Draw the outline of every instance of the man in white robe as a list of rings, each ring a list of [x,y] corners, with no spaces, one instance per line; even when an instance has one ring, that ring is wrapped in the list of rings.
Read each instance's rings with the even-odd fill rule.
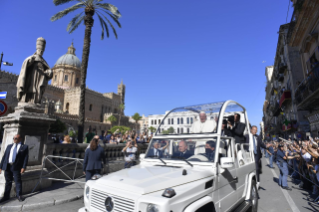
[[[207,120],[207,116],[205,112],[203,111],[201,111],[199,115],[199,120],[194,122],[191,128],[190,132],[193,133],[204,133],[213,132],[216,128],[217,124],[215,120]]]

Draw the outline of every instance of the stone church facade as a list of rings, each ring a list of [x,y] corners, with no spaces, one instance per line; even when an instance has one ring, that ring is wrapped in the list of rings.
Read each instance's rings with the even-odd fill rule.
[[[81,69],[81,63],[79,59],[75,54],[75,49],[72,42],[66,54],[61,56],[57,61],[52,69],[53,73],[53,77],[51,81],[51,85],[48,85],[43,96],[42,105],[45,109],[45,112],[49,114],[53,117],[58,118],[65,123],[66,123],[67,127],[77,130],[77,124],[80,102],[80,95],[81,91],[80,87]],[[85,131],[90,127],[99,134],[103,131],[110,129],[112,124],[107,121],[108,116],[115,115],[118,120],[119,113],[122,113],[121,121],[121,125],[129,126],[129,117],[126,117],[122,111],[119,111],[119,106],[121,103],[125,104],[125,86],[122,81],[118,86],[118,90],[117,93],[102,93],[86,88],[85,104]],[[7,114],[13,112],[18,103],[16,95],[17,91],[16,87],[18,76],[14,74],[3,71],[0,71],[0,91],[8,91],[7,98],[5,101],[8,106]],[[119,123],[115,123],[116,126]]]

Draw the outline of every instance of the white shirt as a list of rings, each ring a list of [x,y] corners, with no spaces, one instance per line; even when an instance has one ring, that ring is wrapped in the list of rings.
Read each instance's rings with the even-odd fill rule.
[[[191,128],[191,133],[204,133],[213,132],[215,129],[216,125],[217,125],[215,120],[206,120],[203,124],[200,120],[195,122],[194,122]]]
[[[311,156],[307,151],[303,156],[302,154],[303,159],[307,162],[310,162],[311,160]]]
[[[137,152],[137,148],[133,146],[132,148],[127,148],[125,152],[123,151],[121,152],[124,152],[124,157],[125,161],[130,162],[130,161],[134,161],[136,159],[135,154]]]
[[[13,143],[13,145],[10,151],[9,159],[9,163],[13,163],[15,162],[11,160],[13,160],[12,156],[13,158],[13,152],[16,146],[17,145],[18,145],[17,148],[17,155],[19,150],[19,149],[21,146],[21,142],[20,142],[17,144]]]

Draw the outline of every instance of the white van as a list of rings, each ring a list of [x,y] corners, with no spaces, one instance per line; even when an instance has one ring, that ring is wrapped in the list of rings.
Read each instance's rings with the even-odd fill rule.
[[[252,148],[251,138],[247,114],[244,107],[234,101],[221,102],[177,108],[171,111],[166,115],[150,143],[146,153],[140,155],[140,164],[108,175],[96,180],[91,180],[86,183],[84,191],[84,199],[85,207],[78,210],[81,212],[184,212],[253,211],[257,211],[258,202],[255,172],[255,165]],[[224,135],[222,123],[231,120],[235,113],[240,114],[240,122],[246,125],[241,138],[246,138],[247,142],[243,141],[236,143],[234,137]],[[176,114],[185,114],[178,119],[188,119],[189,129],[182,130],[184,133],[176,133],[177,130],[162,129],[162,123],[168,123],[168,119],[176,118]]]

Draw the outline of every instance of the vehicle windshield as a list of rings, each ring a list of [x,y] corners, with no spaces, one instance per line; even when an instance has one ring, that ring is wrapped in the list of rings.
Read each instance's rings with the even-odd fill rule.
[[[218,121],[219,121],[221,109],[225,102],[223,101],[213,103],[196,105],[184,107],[180,107],[172,110],[168,112],[164,115],[150,115],[149,118],[150,126],[157,128],[156,135],[189,134],[206,134],[217,133]],[[234,112],[241,112],[244,110],[234,103],[232,103],[227,105],[223,119],[227,118],[229,116],[234,115]]]
[[[145,158],[161,159],[167,162],[167,160],[179,160],[184,161],[186,160],[191,163],[194,162],[214,162],[215,156],[215,152],[216,138],[204,138],[174,139],[154,139],[150,143],[147,153]]]

